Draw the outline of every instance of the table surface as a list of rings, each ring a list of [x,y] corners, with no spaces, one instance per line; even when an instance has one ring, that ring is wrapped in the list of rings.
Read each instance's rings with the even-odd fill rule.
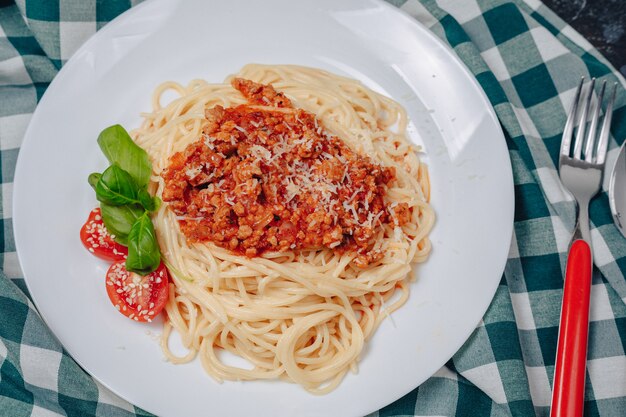
[[[622,74],[626,77],[626,1],[622,0],[542,0],[545,4],[575,29],[600,51]]]

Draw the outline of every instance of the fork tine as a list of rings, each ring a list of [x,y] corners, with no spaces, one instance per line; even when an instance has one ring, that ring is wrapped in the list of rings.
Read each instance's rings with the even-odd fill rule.
[[[611,97],[608,101],[602,126],[599,139],[597,150],[597,164],[604,164],[607,152],[608,144],[608,139],[609,135],[614,103],[616,97],[617,85],[617,81],[614,85]]]
[[[573,102],[570,109],[564,129],[562,137],[560,154],[565,156],[569,156],[570,151],[570,147],[577,109],[580,96],[584,80],[584,77],[582,77],[576,91]]]
[[[589,129],[587,133],[586,144],[584,152],[584,157],[587,162],[592,162],[594,158],[594,148],[596,145],[596,135],[598,123],[600,115],[600,111],[602,104],[606,85],[606,81],[604,81],[599,95],[597,97],[594,110],[593,112]]]
[[[575,140],[573,157],[576,159],[581,159],[581,155],[585,137],[586,125],[589,109],[590,104],[594,89],[595,83],[595,78],[592,78],[586,93],[585,103],[584,104],[581,117],[579,119],[578,125],[578,129]]]

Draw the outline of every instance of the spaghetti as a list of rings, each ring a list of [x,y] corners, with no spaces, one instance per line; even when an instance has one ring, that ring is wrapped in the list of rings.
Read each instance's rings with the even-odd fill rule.
[[[331,392],[349,370],[355,371],[363,345],[384,318],[406,302],[412,264],[426,260],[431,248],[428,235],[435,218],[430,204],[428,172],[405,135],[407,119],[403,108],[392,100],[374,92],[357,81],[307,67],[250,65],[220,85],[194,79],[187,87],[169,81],[158,86],[153,97],[151,113],[143,114],[144,124],[131,135],[152,157],[154,171],[150,190],[165,200],[153,219],[159,243],[173,279],[161,347],[171,363],[189,362],[198,355],[206,371],[217,380],[287,379],[316,394]],[[189,353],[180,358],[171,352],[168,342],[172,331],[178,332]],[[241,368],[225,364],[221,359],[222,349],[246,360],[251,366]],[[163,96],[172,92],[178,97],[162,106]],[[282,233],[285,223],[294,233]],[[267,219],[259,226],[255,219]]]

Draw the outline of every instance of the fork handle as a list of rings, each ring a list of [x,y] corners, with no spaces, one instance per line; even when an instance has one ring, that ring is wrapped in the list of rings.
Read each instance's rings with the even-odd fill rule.
[[[568,256],[559,331],[552,400],[551,417],[578,417],[583,415],[585,377],[586,373],[586,366],[592,267],[592,253],[589,244],[583,240],[575,240],[571,245]]]

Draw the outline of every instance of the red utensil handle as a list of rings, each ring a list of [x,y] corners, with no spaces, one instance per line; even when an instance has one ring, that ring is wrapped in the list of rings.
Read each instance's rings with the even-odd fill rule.
[[[588,339],[590,294],[591,288],[592,258],[590,246],[583,240],[575,240],[571,246],[568,256],[561,314],[552,398],[551,417],[578,417],[583,415],[584,393],[586,370],[587,344]]]

